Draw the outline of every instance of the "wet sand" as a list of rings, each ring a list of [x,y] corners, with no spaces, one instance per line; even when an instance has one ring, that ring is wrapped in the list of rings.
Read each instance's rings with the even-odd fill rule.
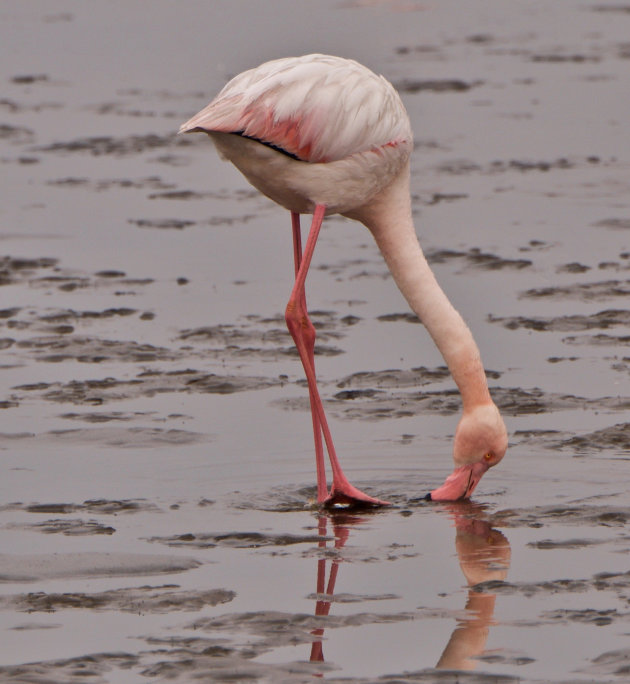
[[[141,2],[9,2],[0,8],[0,160],[4,178],[0,230],[0,542],[0,681],[13,683],[174,681],[365,682],[622,682],[629,676],[630,481],[630,136],[630,5],[592,2],[359,2],[153,2],[149,14]],[[493,395],[509,423],[510,447],[504,462],[485,477],[471,502],[435,505],[422,497],[450,471],[450,448],[461,402],[444,364],[421,325],[409,314],[366,230],[338,217],[327,219],[307,284],[318,334],[318,375],[342,463],[357,486],[394,504],[381,512],[317,512],[307,391],[282,313],[292,282],[290,218],[255,192],[200,136],[175,137],[173,132],[235,73],[273,57],[315,51],[354,57],[386,76],[400,89],[416,135],[411,181],[418,234],[442,285],[470,324],[482,350]]]

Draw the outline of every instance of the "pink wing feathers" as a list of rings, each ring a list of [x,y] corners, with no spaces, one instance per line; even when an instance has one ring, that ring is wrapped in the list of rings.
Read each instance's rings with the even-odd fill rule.
[[[305,161],[314,162],[335,161],[373,148],[411,142],[412,134],[407,114],[397,93],[388,81],[354,61],[325,55],[307,55],[302,57],[273,60],[241,74],[230,81],[211,103],[182,126],[180,132],[199,130],[238,133],[276,147]]]

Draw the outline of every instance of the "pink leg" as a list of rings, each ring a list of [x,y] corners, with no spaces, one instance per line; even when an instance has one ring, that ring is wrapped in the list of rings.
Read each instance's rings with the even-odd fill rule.
[[[319,456],[316,450],[318,483],[318,502],[328,505],[349,504],[385,505],[387,502],[368,496],[350,484],[344,474],[338,461],[317,386],[314,368],[314,352],[315,330],[308,316],[305,295],[305,281],[326,209],[324,205],[316,205],[309,234],[304,252],[300,259],[301,240],[295,238],[299,231],[299,221],[293,218],[294,250],[296,260],[299,264],[293,289],[285,313],[286,323],[298,350],[308,382],[316,445],[321,442],[320,431],[323,435],[330,460],[333,478],[330,494],[326,498],[327,488],[323,471],[323,456]]]
[[[318,413],[315,409],[314,399],[310,387],[309,389],[316,457],[317,493],[318,503],[322,503],[328,495],[324,459],[321,429]],[[295,276],[297,280],[302,258],[302,253],[300,219],[299,213],[291,212],[294,250]],[[310,364],[314,370],[314,350],[316,331],[308,316],[305,321],[306,325],[303,331],[305,344]],[[305,292],[303,292],[301,303],[304,311],[306,311],[306,305]]]

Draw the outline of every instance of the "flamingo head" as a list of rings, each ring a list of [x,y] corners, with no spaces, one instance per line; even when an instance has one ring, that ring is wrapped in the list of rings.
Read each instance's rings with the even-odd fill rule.
[[[465,410],[456,430],[453,453],[455,469],[442,486],[429,493],[427,499],[437,501],[450,501],[469,498],[483,475],[491,467],[499,463],[505,454],[508,442],[506,427],[496,406],[492,403],[480,405],[470,410]]]

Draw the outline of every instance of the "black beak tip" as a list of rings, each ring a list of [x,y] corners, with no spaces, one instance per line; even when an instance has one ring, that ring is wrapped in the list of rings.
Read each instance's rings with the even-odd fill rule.
[[[429,494],[428,492],[424,498],[427,501],[431,501],[433,500],[430,491]]]

